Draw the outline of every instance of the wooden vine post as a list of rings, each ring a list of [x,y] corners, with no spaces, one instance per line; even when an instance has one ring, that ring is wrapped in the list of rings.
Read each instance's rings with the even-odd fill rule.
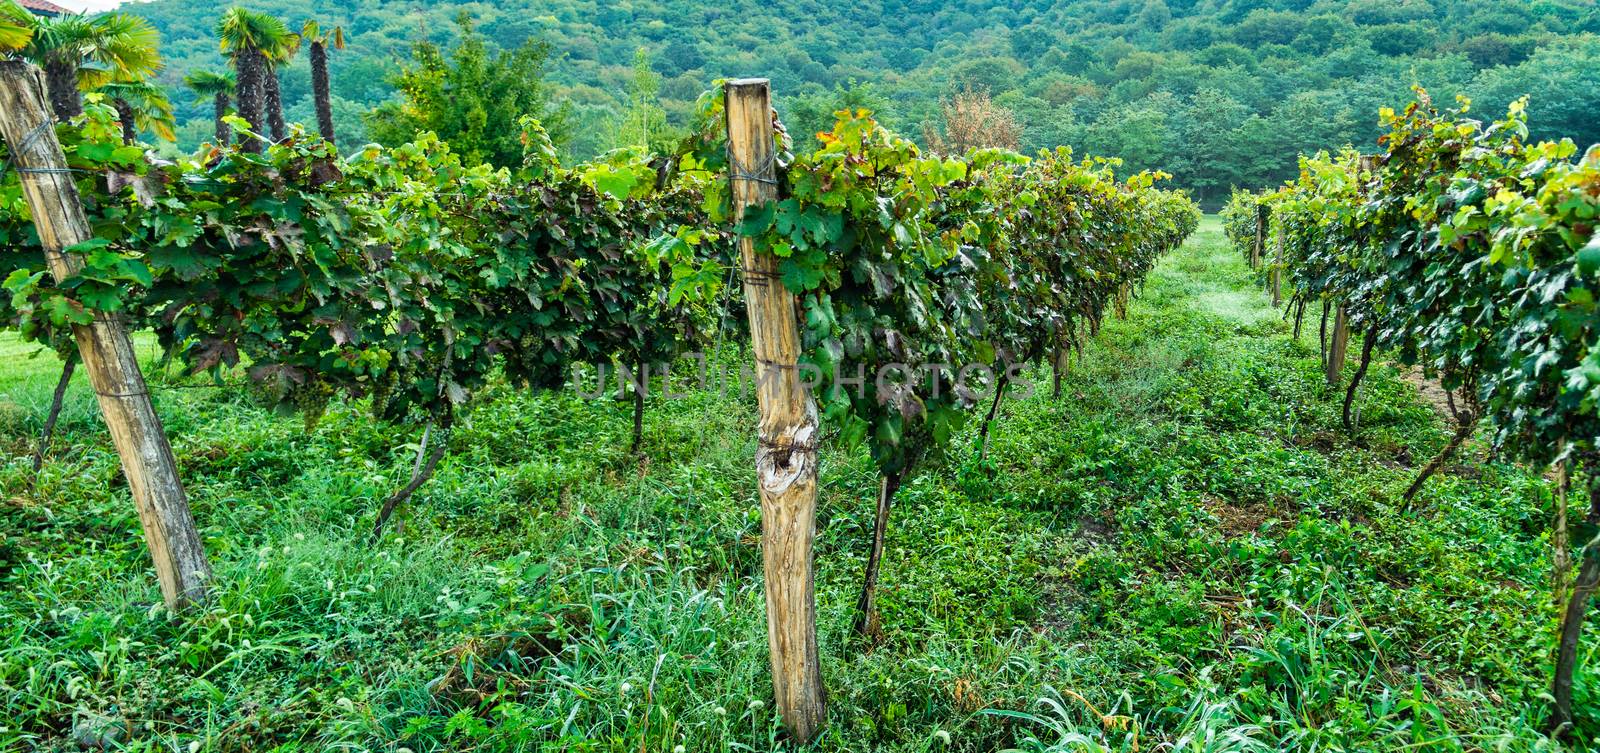
[[[1570,737],[1573,731],[1574,673],[1580,662],[1581,639],[1590,601],[1600,592],[1600,547],[1590,545],[1581,549],[1578,573],[1571,585],[1572,593],[1563,611],[1552,683],[1553,708],[1546,726],[1551,733],[1560,737]],[[1600,526],[1600,480],[1591,479],[1588,488],[1590,504],[1584,520],[1588,526]],[[1591,468],[1596,460],[1592,453],[1585,459]]]
[[[175,459],[151,400],[126,327],[117,316],[96,312],[90,324],[72,326],[80,356],[114,443],[135,502],[166,606],[175,610],[204,599],[211,572],[177,470]],[[44,76],[39,69],[21,60],[0,61],[0,129],[30,208],[51,274],[59,281],[70,277],[83,268],[82,258],[62,251],[91,238],[91,229],[54,128],[54,119],[46,105]]]
[[[1340,383],[1348,347],[1349,333],[1348,320],[1345,307],[1339,304],[1335,315],[1333,330],[1330,335],[1325,366],[1327,383],[1331,386],[1337,387]],[[1375,169],[1377,157],[1370,155],[1361,155],[1358,160],[1358,173],[1365,175]]]
[[[1337,387],[1340,383],[1348,347],[1349,331],[1348,321],[1345,307],[1341,304],[1336,309],[1333,326],[1329,339],[1326,367],[1326,381],[1331,386]]]
[[[1256,229],[1254,242],[1251,252],[1251,268],[1260,268],[1264,256],[1265,234],[1270,215],[1270,208],[1265,204],[1258,202],[1256,216]]]
[[[776,704],[789,733],[801,743],[809,742],[825,724],[825,698],[816,636],[813,568],[818,456],[818,422],[815,404],[798,376],[799,336],[797,299],[780,283],[777,256],[757,251],[751,238],[739,239],[746,302],[754,356],[760,419],[756,463],[762,518],[762,540],[769,644]],[[767,79],[740,79],[725,83],[730,181],[734,218],[742,218],[746,209],[777,199],[773,116]]]
[[[1277,229],[1275,251],[1271,276],[1272,301],[1274,308],[1282,304],[1282,279],[1285,245],[1285,226],[1280,222]]]

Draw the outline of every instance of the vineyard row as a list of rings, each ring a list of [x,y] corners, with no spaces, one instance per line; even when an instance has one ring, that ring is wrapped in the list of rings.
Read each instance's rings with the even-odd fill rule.
[[[873,589],[893,492],[925,457],[940,451],[974,411],[980,396],[937,370],[926,379],[872,380],[856,390],[805,391],[798,384],[802,366],[830,381],[861,368],[874,375],[890,364],[986,364],[1000,376],[992,386],[997,402],[1015,365],[1048,361],[1059,368],[1111,310],[1120,310],[1158,258],[1196,229],[1200,211],[1185,195],[1158,188],[1158,173],[1116,178],[1111,162],[1076,159],[1065,149],[1031,158],[997,148],[936,157],[884,129],[866,112],[842,112],[816,151],[796,154],[773,113],[765,80],[720,83],[701,99],[693,134],[674,155],[620,150],[591,163],[563,166],[537,121],[523,121],[524,162],[514,170],[467,164],[428,133],[408,145],[339,155],[327,141],[299,130],[260,153],[210,146],[175,164],[152,164],[140,145],[123,143],[114,109],[91,102],[73,123],[52,127],[38,72],[22,62],[0,63],[0,127],[13,165],[0,184],[0,272],[9,295],[0,297],[0,323],[86,367],[129,475],[165,597],[173,608],[204,598],[210,571],[171,456],[127,340],[128,328],[155,331],[164,354],[195,374],[240,366],[265,394],[314,420],[335,395],[368,400],[377,419],[426,425],[432,445],[412,482],[384,503],[374,530],[426,478],[449,446],[449,429],[479,389],[495,376],[529,388],[558,388],[579,363],[658,364],[730,334],[748,338],[756,364],[761,422],[757,447],[773,669],[779,710],[793,735],[809,740],[826,718],[816,647],[811,562],[820,420],[847,446],[865,444],[882,473],[876,525],[856,624],[864,634],[873,619]],[[742,296],[747,317],[729,315]]]
[[[1489,432],[1491,451],[1508,460],[1557,468],[1563,489],[1576,472],[1588,477],[1588,511],[1570,522],[1562,505],[1555,524],[1556,599],[1564,605],[1554,668],[1552,731],[1560,732],[1571,723],[1572,679],[1587,607],[1600,581],[1600,472],[1600,312],[1595,308],[1600,276],[1600,146],[1582,155],[1571,141],[1528,143],[1523,102],[1515,103],[1504,120],[1485,122],[1468,117],[1468,102],[1442,112],[1423,94],[1403,112],[1384,111],[1383,152],[1366,156],[1350,151],[1302,158],[1300,177],[1279,190],[1258,194],[1236,192],[1224,214],[1228,235],[1241,251],[1268,270],[1269,286],[1288,286],[1287,315],[1295,318],[1297,334],[1309,304],[1322,304],[1322,339],[1330,384],[1344,387],[1344,425],[1353,431],[1352,406],[1377,350],[1440,379],[1458,428],[1441,453],[1425,466],[1403,497],[1407,510],[1425,482],[1483,425]],[[1347,386],[1341,381],[1346,331],[1362,335],[1360,358]]]

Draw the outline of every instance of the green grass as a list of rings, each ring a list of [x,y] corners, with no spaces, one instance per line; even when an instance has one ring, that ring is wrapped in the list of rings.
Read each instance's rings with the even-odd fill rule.
[[[885,637],[868,652],[848,639],[850,613],[865,556],[875,482],[864,452],[825,447],[817,561],[819,629],[831,708],[820,750],[1559,750],[1539,734],[1556,614],[1549,592],[1550,488],[1536,473],[1484,461],[1481,445],[1427,487],[1417,514],[1396,507],[1412,473],[1445,442],[1443,426],[1389,365],[1375,367],[1356,437],[1339,429],[1338,398],[1320,379],[1313,322],[1297,344],[1209,217],[1194,240],[1162,262],[1124,321],[1108,321],[1053,401],[1042,373],[1032,398],[1006,402],[986,465],[975,462],[970,430],[947,457],[932,462],[903,490],[892,520],[880,600]],[[378,502],[408,474],[419,427],[382,427],[355,405],[336,405],[314,430],[259,408],[246,391],[156,378],[156,394],[216,570],[216,596],[204,613],[174,619],[162,612],[128,493],[81,377],[50,461],[34,483],[27,460],[58,366],[11,340],[0,343],[0,517],[0,750],[75,749],[74,731],[136,750],[409,750],[746,751],[783,747],[770,705],[752,455],[753,404],[707,394],[650,405],[646,464],[628,458],[628,405],[495,388],[466,415],[437,476],[403,512],[400,534],[369,550],[364,537]],[[1600,734],[1600,662],[1592,629],[1579,679],[1583,739]]]

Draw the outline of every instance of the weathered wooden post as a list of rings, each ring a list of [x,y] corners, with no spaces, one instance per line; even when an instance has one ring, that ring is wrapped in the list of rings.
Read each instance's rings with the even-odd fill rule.
[[[1328,385],[1336,387],[1340,384],[1343,366],[1345,362],[1349,335],[1348,322],[1345,307],[1341,304],[1337,308],[1334,320],[1333,330],[1330,337],[1326,367],[1326,377]]]
[[[1266,228],[1269,220],[1270,210],[1267,205],[1258,201],[1256,215],[1256,229],[1254,242],[1251,251],[1251,268],[1260,268],[1264,255],[1264,248]]]
[[[72,327],[80,355],[116,448],[135,503],[166,605],[175,610],[205,597],[210,568],[179,477],[174,456],[154,408],[125,325],[115,316],[97,312],[91,324]],[[60,281],[82,269],[82,258],[62,251],[91,238],[91,230],[46,105],[43,72],[24,61],[0,61],[0,137],[4,138],[34,220],[51,274]]]
[[[1336,387],[1341,383],[1342,369],[1346,359],[1349,335],[1348,319],[1345,307],[1340,303],[1335,314],[1333,330],[1329,339],[1327,358],[1325,365],[1327,384]],[[1358,159],[1358,173],[1363,176],[1376,168],[1376,157],[1372,155],[1361,155]]]
[[[797,366],[800,347],[797,300],[780,282],[777,256],[757,252],[750,238],[739,239],[745,294],[754,355],[760,418],[756,461],[763,527],[762,539],[769,641],[776,705],[790,734],[801,743],[810,741],[825,724],[825,697],[816,638],[813,563],[818,461],[816,406],[800,380]],[[775,200],[777,193],[773,116],[767,79],[740,79],[725,83],[730,184],[735,219],[743,217],[746,208]]]
[[[1277,228],[1275,253],[1271,275],[1272,300],[1274,308],[1282,304],[1282,279],[1285,245],[1285,225],[1280,221]]]
[[[1052,362],[1052,399],[1058,399],[1061,395],[1063,378],[1070,368],[1070,348],[1063,344],[1059,344],[1056,348]]]
[[[1572,592],[1563,612],[1558,642],[1556,662],[1553,670],[1552,689],[1553,708],[1547,723],[1547,730],[1556,737],[1571,737],[1573,733],[1574,674],[1581,661],[1582,634],[1590,601],[1600,592],[1600,550],[1586,546],[1581,554],[1578,572],[1571,585]],[[1590,507],[1584,519],[1587,526],[1600,526],[1600,483],[1591,479],[1589,487]],[[1592,455],[1584,459],[1592,463],[1595,459]]]

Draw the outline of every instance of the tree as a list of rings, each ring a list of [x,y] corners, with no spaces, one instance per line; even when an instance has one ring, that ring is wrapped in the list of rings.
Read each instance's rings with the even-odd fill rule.
[[[1,14],[13,24],[29,29],[27,41],[15,48],[18,53],[44,70],[52,110],[57,120],[66,121],[82,112],[82,92],[93,90],[110,82],[142,80],[160,68],[157,33],[146,19],[123,13],[106,13],[95,16],[67,15],[56,17],[35,16],[9,0],[5,0]]]
[[[190,73],[184,79],[185,84],[196,93],[201,101],[212,100],[214,108],[215,138],[218,146],[227,146],[231,139],[231,130],[224,118],[230,113],[230,102],[235,90],[235,81],[233,72],[218,73],[204,70]]]
[[[791,135],[806,144],[815,145],[815,135],[833,130],[837,112],[867,110],[881,123],[893,123],[894,117],[889,101],[880,94],[876,86],[869,82],[860,82],[853,78],[841,84],[836,84],[831,91],[823,90],[795,97],[780,109]]]
[[[225,12],[217,27],[221,48],[231,59],[234,65],[238,115],[249,123],[253,132],[259,132],[265,121],[267,86],[266,79],[270,72],[269,59],[294,44],[293,36],[282,21],[272,16],[234,6]],[[263,146],[254,134],[241,134],[240,144],[244,150],[259,153]]]
[[[98,93],[110,98],[117,112],[125,143],[132,144],[138,140],[138,132],[151,131],[159,138],[169,141],[174,140],[176,125],[171,102],[163,88],[150,82],[142,81],[114,81],[99,88]]]
[[[344,28],[337,26],[325,32],[316,21],[308,21],[304,26],[300,36],[308,43],[314,104],[319,134],[331,143],[336,141],[332,114],[330,81],[329,77],[327,51],[330,44],[335,49],[345,49]]]
[[[1254,49],[1266,44],[1286,45],[1292,42],[1303,30],[1305,23],[1299,14],[1261,9],[1256,9],[1232,29],[1233,40],[1246,47]]]
[[[1093,123],[1086,134],[1087,151],[1094,154],[1121,158],[1129,171],[1158,169],[1169,164],[1172,145],[1176,139],[1171,130],[1171,114],[1180,107],[1172,94],[1163,92],[1151,96],[1142,101],[1107,109]]]
[[[482,162],[509,167],[521,164],[524,149],[518,121],[527,114],[541,121],[555,144],[563,145],[567,138],[567,109],[552,106],[543,75],[550,52],[547,44],[531,40],[518,49],[492,55],[484,38],[474,30],[469,19],[464,13],[456,19],[461,29],[461,42],[448,58],[436,44],[419,41],[413,48],[413,63],[392,80],[405,102],[384,104],[367,115],[369,134],[381,144],[396,145],[411,141],[419,132],[434,132],[468,163]]]
[[[1012,112],[994,103],[986,91],[966,89],[941,102],[942,128],[924,125],[924,138],[929,149],[937,154],[960,155],[972,149],[997,147],[1016,150],[1020,145],[1021,130]]]
[[[1484,68],[1518,64],[1529,58],[1535,49],[1537,42],[1536,38],[1524,35],[1516,37],[1495,33],[1469,38],[1460,43],[1460,49],[1474,65]]]
[[[288,64],[298,52],[301,39],[299,35],[289,34],[273,49],[266,52],[266,67],[263,82],[263,105],[271,136],[274,142],[281,142],[287,137],[288,129],[284,116],[280,80],[278,74],[279,67]]]
[[[949,78],[952,90],[970,91],[974,90],[997,94],[1001,94],[1017,87],[1026,76],[1026,68],[1014,58],[999,56],[969,58],[956,64],[950,69]]]
[[[1080,144],[1084,126],[1078,121],[1074,106],[1055,103],[1048,97],[1032,96],[1021,91],[1011,91],[996,100],[997,104],[1009,110],[1016,119],[1021,135],[1021,153],[1030,154],[1042,149],[1053,149],[1059,146]],[[1051,92],[1051,96],[1057,96],[1061,92]]]
[[[664,59],[670,67],[672,73],[679,74],[700,68],[706,64],[706,58],[696,45],[681,38],[675,38],[665,46]]]
[[[1516,66],[1484,70],[1477,75],[1468,90],[1473,93],[1473,108],[1485,112],[1502,112],[1510,103],[1525,95],[1531,96],[1528,109],[1533,138],[1557,140],[1566,136],[1581,146],[1600,142],[1600,119],[1593,115],[1600,112],[1600,39],[1572,39],[1540,48],[1531,58]]]
[[[637,146],[650,150],[659,146],[669,146],[668,129],[666,114],[659,104],[661,77],[654,70],[647,50],[639,47],[635,56],[632,75],[627,84],[628,105],[620,121],[616,126],[613,141],[616,146]]]
[[[1148,0],[1138,15],[1138,27],[1152,33],[1158,33],[1165,29],[1172,19],[1171,10],[1163,0]]]
[[[1203,203],[1224,196],[1231,186],[1240,184],[1240,169],[1245,162],[1239,130],[1250,114],[1246,106],[1217,89],[1205,88],[1190,97],[1186,107],[1174,114],[1174,130],[1184,147],[1174,158],[1168,169],[1196,191],[1197,198]]]

